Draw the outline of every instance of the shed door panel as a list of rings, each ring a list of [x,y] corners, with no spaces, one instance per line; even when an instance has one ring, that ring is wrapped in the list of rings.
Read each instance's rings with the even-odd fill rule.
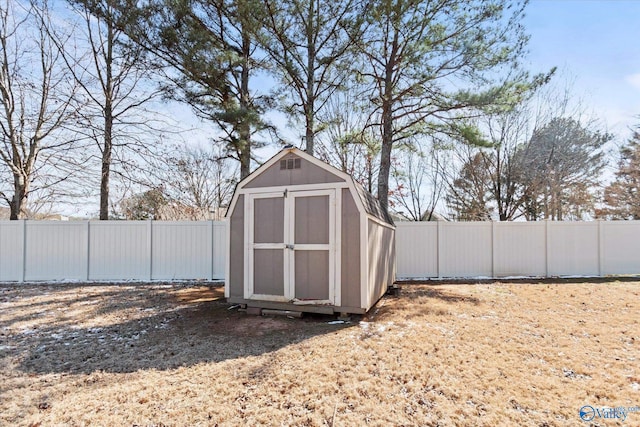
[[[293,294],[295,299],[305,301],[323,301],[333,303],[332,277],[334,273],[333,249],[335,214],[334,202],[335,190],[320,190],[318,191],[300,191],[291,193],[293,201],[291,215],[293,219],[292,230],[293,250],[294,254],[291,263],[291,277],[293,281]]]
[[[274,244],[279,243],[284,243],[284,197],[269,197],[267,198],[258,198],[254,200],[254,243],[270,243]]]
[[[248,272],[245,282],[245,298],[278,301],[287,301],[296,300],[308,304],[326,303],[337,304],[340,298],[335,296],[335,249],[336,218],[335,190],[296,191],[248,195],[249,202],[246,207],[248,256],[247,260]]]
[[[272,297],[276,299],[284,299],[287,295],[285,266],[285,199],[282,193],[260,195],[252,197],[252,215],[250,219],[252,227],[250,246],[250,274],[249,297],[258,296],[259,298]]]
[[[283,264],[284,258],[282,249],[256,249],[254,253],[254,294],[267,295],[284,296],[284,271]]]
[[[329,195],[325,196],[309,196],[307,197],[295,196],[295,244],[329,244]]]
[[[305,251],[295,250],[295,298],[302,300],[330,300],[329,289],[330,284],[329,277],[329,255],[328,251]]]

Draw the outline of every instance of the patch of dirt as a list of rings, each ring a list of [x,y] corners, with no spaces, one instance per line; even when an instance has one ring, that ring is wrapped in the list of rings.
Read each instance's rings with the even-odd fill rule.
[[[399,297],[386,296],[365,316],[349,323],[335,323],[330,316],[306,316],[301,319],[249,316],[226,303],[222,286],[203,283],[101,284],[0,284],[0,425],[425,425],[494,425],[569,426],[581,424],[579,409],[587,404],[595,408],[640,406],[640,282],[518,284],[506,283],[404,285]],[[624,425],[640,425],[640,408],[637,413],[628,412]],[[623,420],[593,419],[591,425],[623,425]]]

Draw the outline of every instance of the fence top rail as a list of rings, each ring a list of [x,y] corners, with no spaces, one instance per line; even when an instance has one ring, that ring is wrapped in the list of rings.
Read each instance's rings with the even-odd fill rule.
[[[150,223],[156,224],[177,225],[192,225],[205,224],[222,225],[226,224],[226,220],[186,220],[182,221],[148,220],[100,220],[94,219],[68,220],[33,220],[29,219],[15,220],[4,220],[0,220],[0,225],[18,225],[24,223],[31,225],[53,225],[60,224],[71,225],[86,224],[87,222],[93,225],[98,224],[111,225],[116,224],[120,225],[129,224],[138,224],[142,225]]]
[[[525,225],[538,225],[546,223],[556,225],[594,225],[600,223],[610,225],[640,224],[640,220],[608,220],[598,219],[596,220],[572,221],[540,220],[542,221],[396,221],[395,224],[401,226],[422,226],[442,224],[443,225],[456,225],[456,226],[464,224],[486,224],[522,226]]]

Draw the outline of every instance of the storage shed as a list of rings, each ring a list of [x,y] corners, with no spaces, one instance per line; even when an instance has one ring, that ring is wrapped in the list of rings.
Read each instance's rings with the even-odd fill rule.
[[[366,313],[395,281],[395,227],[388,213],[371,194],[364,190],[351,176],[296,148],[285,148],[239,183],[227,212],[229,246],[225,286],[225,295],[229,302],[243,304],[253,307],[304,312],[335,313]]]

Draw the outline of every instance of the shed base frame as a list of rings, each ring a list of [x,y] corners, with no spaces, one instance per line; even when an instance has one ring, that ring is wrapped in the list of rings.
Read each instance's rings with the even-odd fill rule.
[[[264,309],[279,310],[323,314],[339,314],[343,313],[358,314],[366,314],[366,309],[355,307],[340,307],[329,305],[301,305],[289,303],[246,299],[238,297],[230,297],[226,300],[232,304],[239,304],[246,305],[247,308],[254,307]]]

